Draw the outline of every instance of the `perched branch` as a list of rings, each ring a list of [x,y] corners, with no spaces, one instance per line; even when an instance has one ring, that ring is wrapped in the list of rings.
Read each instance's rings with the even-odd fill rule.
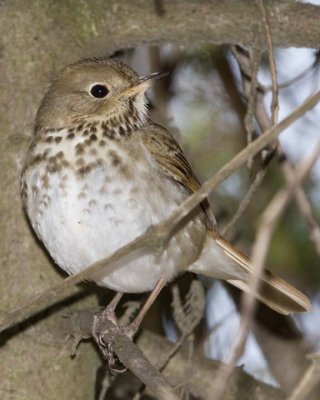
[[[181,348],[179,352],[174,351],[177,345],[162,336],[147,330],[142,330],[138,336],[135,344],[127,338],[117,334],[111,338],[114,344],[113,348],[121,361],[124,364],[137,376],[142,375],[140,379],[150,387],[146,389],[145,394],[151,394],[155,395],[154,387],[162,388],[161,396],[166,393],[164,387],[168,389],[168,393],[172,396],[172,387],[178,387],[183,385],[188,392],[197,398],[204,399],[211,399],[213,391],[212,379],[223,365],[221,362],[207,359],[200,355],[195,354],[190,362],[190,355],[187,346]],[[233,370],[231,382],[227,389],[225,398],[229,400],[235,400],[241,398],[245,395],[252,400],[268,400],[271,398],[275,400],[284,400],[285,396],[282,391],[256,380],[239,367]],[[85,310],[86,318],[77,329],[81,329],[83,335],[86,335],[91,329],[91,323],[94,313],[89,318],[89,312]],[[159,378],[158,372],[153,370],[154,366],[158,367],[164,365],[163,377]],[[111,322],[107,321],[106,328],[110,328],[114,327]],[[167,400],[178,397],[158,397],[160,399],[164,398]],[[152,367],[151,373],[149,372],[150,362]],[[108,335],[104,340],[109,341]],[[167,381],[171,385],[169,388]]]
[[[122,334],[118,331],[115,334],[113,330],[115,326],[112,322],[105,320],[100,328],[104,333],[103,340],[106,344],[112,342],[113,350],[123,365],[130,369],[151,391],[158,400],[179,400],[179,396],[174,393],[172,388],[163,376],[148,360],[144,355],[138,346],[135,345],[126,335]]]
[[[88,279],[102,270],[108,272],[112,271],[113,263],[118,260],[140,248],[147,247],[154,249],[162,248],[163,243],[170,237],[173,230],[193,209],[209,195],[211,191],[215,188],[228,177],[251,157],[262,149],[269,143],[277,138],[280,133],[317,104],[320,100],[320,91],[309,98],[292,113],[278,124],[274,126],[240,152],[229,162],[218,171],[215,176],[204,183],[200,189],[188,198],[165,220],[161,223],[150,228],[144,233],[106,258],[94,264],[77,274],[70,276],[57,285],[37,295],[17,308],[10,312],[2,312],[0,316],[0,331],[1,331],[27,318],[62,298],[74,290],[72,287],[82,281]]]

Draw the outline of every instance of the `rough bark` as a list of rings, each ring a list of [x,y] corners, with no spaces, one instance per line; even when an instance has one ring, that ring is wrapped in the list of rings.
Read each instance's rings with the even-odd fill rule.
[[[108,54],[119,48],[135,47],[139,45],[171,43],[188,45],[209,41],[216,44],[235,43],[250,44],[258,31],[259,12],[254,2],[224,1],[163,1],[159,11],[155,2],[147,0],[123,1],[81,1],[69,0],[62,2],[38,0],[32,1],[0,1],[0,101],[2,111],[0,117],[0,191],[0,226],[2,237],[0,244],[1,273],[0,278],[0,309],[6,310],[55,283],[61,279],[31,233],[21,208],[19,192],[19,178],[22,160],[32,133],[33,118],[48,81],[62,65],[84,56]],[[37,400],[45,396],[47,400],[76,398],[80,400],[93,398],[95,369],[99,363],[96,354],[90,346],[84,346],[79,358],[70,361],[64,341],[66,334],[60,326],[61,318],[53,310],[1,336],[1,372],[0,397],[5,400],[23,398]],[[272,32],[275,45],[284,47],[289,46],[318,47],[320,38],[319,7],[287,1],[269,2]],[[91,304],[95,301],[91,298],[87,298],[81,303]]]

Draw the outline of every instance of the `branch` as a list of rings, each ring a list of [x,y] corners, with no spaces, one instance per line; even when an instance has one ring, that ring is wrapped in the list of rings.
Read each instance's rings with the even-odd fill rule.
[[[108,320],[104,320],[99,327],[99,331],[103,333],[103,341],[106,343],[112,343],[112,349],[123,365],[124,365],[149,388],[155,397],[159,400],[179,400],[180,398],[173,391],[173,389],[163,376],[149,361],[142,352],[139,347],[132,342],[128,337],[117,330],[115,331],[115,325]]]
[[[280,133],[317,104],[320,100],[320,91],[309,97],[306,101],[287,117],[278,124],[274,126],[240,152],[229,162],[218,171],[215,176],[204,183],[200,189],[188,198],[165,220],[161,223],[151,227],[144,233],[106,258],[94,264],[77,274],[68,277],[58,284],[35,296],[21,306],[9,312],[2,311],[0,315],[0,332],[15,324],[16,324],[45,308],[74,291],[73,286],[84,280],[88,279],[103,270],[107,273],[111,272],[113,267],[112,263],[135,251],[143,247],[148,247],[154,250],[159,250],[170,236],[176,226],[201,202],[209,195],[211,191],[215,188],[241,166],[245,163],[255,154],[261,150],[269,143],[277,138]]]
[[[189,0],[164,1],[160,12],[152,0],[135,0],[129,1],[109,0],[105,2],[90,0],[83,2],[72,0],[65,2],[50,2],[41,0],[37,2],[7,2],[1,6],[0,27],[0,37],[7,36],[10,27],[15,26],[14,34],[8,42],[13,48],[22,48],[30,43],[30,38],[36,33],[39,47],[28,46],[29,57],[31,61],[33,49],[46,49],[54,33],[54,46],[50,47],[51,58],[57,60],[58,66],[65,64],[78,55],[87,56],[113,52],[119,49],[145,45],[170,43],[181,45],[197,44],[207,42],[218,44],[235,44],[239,43],[250,46],[256,37],[260,15],[259,10],[249,1]],[[302,47],[317,48],[319,44],[319,32],[320,8],[315,5],[287,0],[269,1],[266,4],[269,16],[271,33],[275,47]],[[48,27],[56,27],[54,32]],[[64,46],[67,41],[68,47]]]

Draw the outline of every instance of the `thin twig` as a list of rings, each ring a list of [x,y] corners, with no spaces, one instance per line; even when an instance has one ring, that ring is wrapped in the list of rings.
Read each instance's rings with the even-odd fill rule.
[[[305,101],[293,112],[278,124],[274,126],[240,152],[230,161],[226,164],[210,179],[203,184],[200,189],[189,197],[165,220],[160,224],[150,227],[147,231],[116,251],[108,257],[95,263],[79,273],[71,276],[54,286],[33,297],[12,311],[6,312],[2,311],[0,317],[0,332],[13,325],[18,323],[63,298],[71,292],[75,290],[73,286],[84,280],[89,279],[94,275],[103,270],[109,273],[115,268],[112,264],[132,252],[143,247],[148,247],[152,249],[159,249],[171,235],[177,225],[200,203],[209,195],[211,191],[221,183],[250,158],[261,150],[269,143],[275,140],[281,132],[297,120],[308,111],[316,106],[320,99],[320,90],[317,93],[311,96]]]
[[[268,51],[269,66],[270,68],[272,83],[272,99],[271,106],[272,124],[276,124],[278,120],[279,103],[278,102],[278,90],[276,69],[275,60],[273,52],[273,46],[269,18],[268,11],[264,2],[264,0],[257,0],[258,5],[261,13],[263,22],[263,26],[265,33]]]
[[[313,61],[311,65],[310,65],[306,68],[300,73],[296,75],[296,76],[281,83],[278,83],[278,89],[280,90],[285,89],[293,85],[299,81],[299,80],[304,79],[307,75],[315,70],[319,67],[319,55],[317,55],[315,61]],[[266,86],[265,87],[265,93],[266,93],[272,90],[272,84],[270,87]]]
[[[251,202],[254,196],[267,173],[267,168],[264,167],[260,170],[259,170],[254,179],[248,191],[245,196],[242,200],[236,212],[232,218],[223,228],[220,232],[222,236],[227,236],[234,227],[245,211]]]
[[[250,276],[249,285],[251,291],[244,294],[242,306],[243,311],[240,326],[231,353],[229,360],[226,366],[222,368],[216,379],[215,392],[215,400],[220,400],[225,390],[225,388],[231,376],[234,367],[243,353],[244,348],[251,325],[256,303],[256,300],[252,293],[259,291],[260,277],[264,269],[264,265],[271,238],[276,225],[294,193],[296,189],[307,175],[318,158],[320,153],[320,141],[314,151],[303,160],[299,165],[297,169],[295,181],[290,184],[285,188],[280,190],[273,198],[264,212],[261,219],[252,253],[252,262],[254,266],[255,273]]]
[[[254,116],[256,103],[257,91],[257,76],[260,64],[261,58],[261,52],[260,39],[258,34],[253,45],[252,56],[250,57],[251,61],[251,72],[250,87],[247,105],[246,113],[244,119],[244,125],[246,130],[247,136],[247,145],[253,140],[255,131],[254,122]],[[253,163],[253,158],[251,158],[247,164],[249,171],[251,171]],[[243,81],[244,86],[246,81]]]

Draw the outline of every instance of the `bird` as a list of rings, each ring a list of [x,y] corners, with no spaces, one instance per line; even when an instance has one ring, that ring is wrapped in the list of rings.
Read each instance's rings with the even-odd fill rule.
[[[146,91],[162,77],[163,72],[140,76],[128,65],[114,58],[98,57],[82,59],[63,68],[52,82],[40,105],[35,118],[34,134],[26,156],[21,176],[21,194],[24,207],[32,227],[57,265],[69,274],[75,274],[109,255],[166,218],[189,196],[200,188],[200,184],[180,146],[167,129],[153,122],[149,116]],[[108,318],[113,319],[114,311],[123,293],[136,293],[151,292],[149,300],[139,313],[135,327],[139,325],[147,310],[163,287],[181,273],[188,271],[227,281],[243,291],[252,291],[249,284],[251,275],[255,273],[254,268],[248,257],[241,252],[219,234],[216,221],[209,203],[206,199],[188,215],[170,237],[161,252],[144,248],[129,254],[113,264],[112,269],[102,270],[91,278],[98,284],[118,292],[105,314]],[[252,293],[257,299],[279,313],[285,314],[310,310],[310,301],[305,295],[285,281],[268,271],[264,271],[260,276],[260,290]]]

